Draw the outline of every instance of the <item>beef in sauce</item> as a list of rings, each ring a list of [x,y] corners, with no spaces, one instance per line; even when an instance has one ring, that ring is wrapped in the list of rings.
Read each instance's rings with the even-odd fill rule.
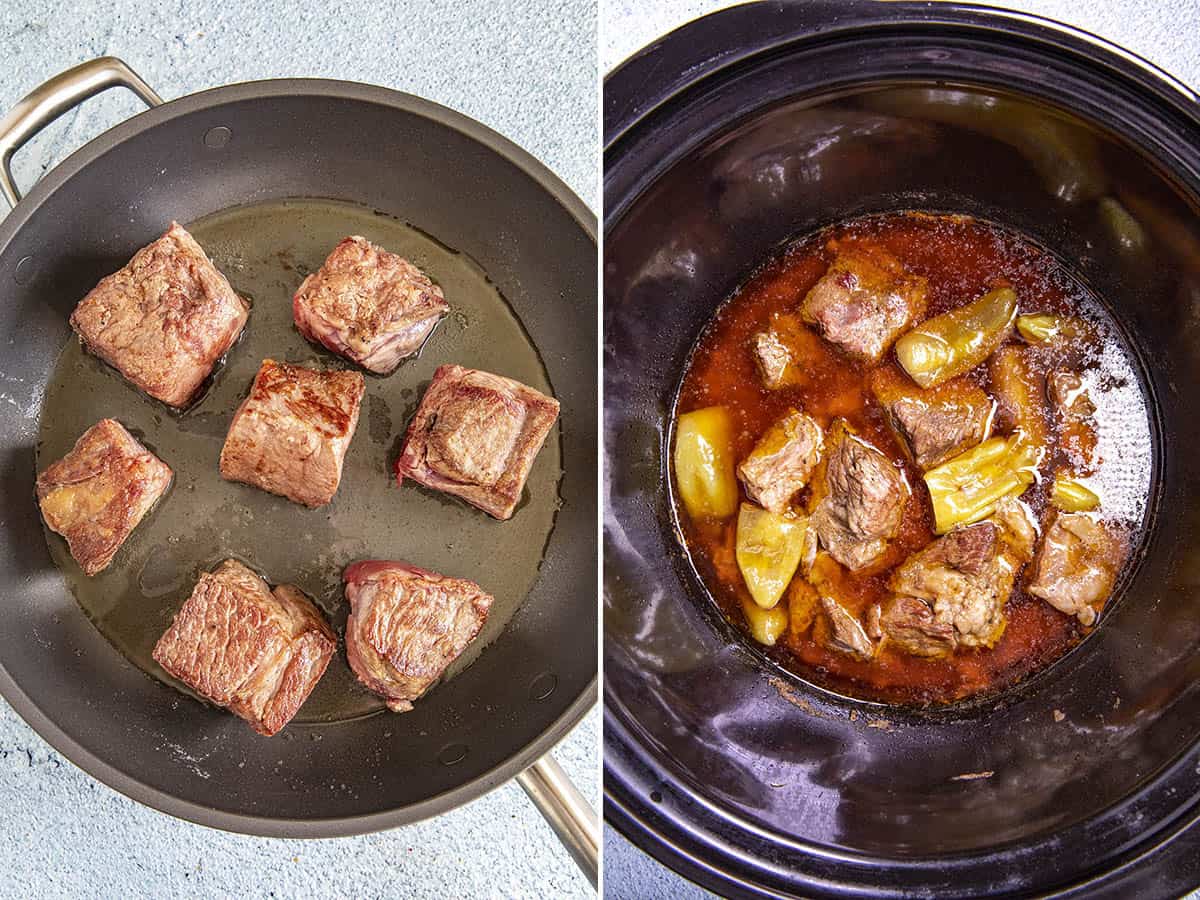
[[[718,312],[693,353],[678,396],[673,468],[683,534],[693,560],[721,609],[786,668],[835,690],[885,702],[940,703],[1004,688],[1061,656],[1095,626],[1134,544],[1150,492],[1150,422],[1129,353],[1099,303],[1050,254],[1015,233],[967,217],[904,213],[855,220],[798,241],[755,273]]]

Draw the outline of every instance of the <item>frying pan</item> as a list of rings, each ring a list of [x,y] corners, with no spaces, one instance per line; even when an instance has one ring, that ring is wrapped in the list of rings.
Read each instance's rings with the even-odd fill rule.
[[[263,836],[333,837],[397,826],[453,808],[516,776],[594,883],[598,837],[593,813],[548,753],[594,702],[596,686],[595,334],[578,324],[595,314],[594,220],[579,199],[528,154],[476,122],[432,103],[381,88],[334,81],[284,80],[223,87],[164,104],[123,62],[107,57],[74,68],[33,91],[0,122],[0,191],[16,206],[0,226],[1,331],[11,337],[0,352],[5,394],[0,426],[6,460],[0,569],[7,614],[0,646],[0,692],[51,745],[93,776],[141,803],[202,824]],[[398,558],[474,579],[494,591],[499,618],[490,620],[471,659],[402,718],[380,712],[376,698],[357,687],[341,656],[279,739],[261,739],[233,717],[188,698],[146,656],[200,571],[225,556],[239,556],[273,581],[298,583],[342,626],[339,570],[354,557]],[[314,513],[216,476],[216,456],[228,419],[264,355],[326,367],[338,361],[300,339],[288,322],[288,295],[337,238],[355,230],[412,256],[442,283],[455,310],[419,356],[388,379],[372,378],[338,498]],[[160,233],[172,218],[189,225],[253,306],[248,328],[196,405],[179,415],[139,395],[73,341],[66,319],[73,305],[95,282]],[[387,473],[405,423],[437,364],[454,360],[524,378],[557,396],[563,409],[513,520],[503,524],[429,491],[397,489]],[[176,483],[102,576],[90,582],[78,575],[57,536],[44,536],[32,490],[36,468],[68,449],[78,432],[103,414],[122,419],[176,469]],[[21,200],[8,168],[13,152],[56,116],[113,85],[130,89],[152,108],[95,139],[50,172]]]
[[[1200,373],[1200,106],[1194,93],[1118,47],[1029,16],[952,3],[750,3],[703,18],[657,42],[610,75],[605,87],[604,512],[605,816],[610,823],[653,856],[725,896],[1178,896],[1200,883],[1200,597],[1196,551],[1199,472],[1195,407]],[[775,665],[718,614],[673,530],[666,480],[671,404],[689,349],[721,300],[783,242],[852,216],[913,208],[965,212],[1015,228],[1055,253],[1105,301],[1139,358],[1141,386],[1153,408],[1156,464],[1151,524],[1130,578],[1093,633],[1046,671],[985,702],[925,711],[869,704],[825,691]]]

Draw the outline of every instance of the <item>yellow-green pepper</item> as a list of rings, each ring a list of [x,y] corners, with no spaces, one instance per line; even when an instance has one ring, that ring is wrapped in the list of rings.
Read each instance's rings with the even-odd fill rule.
[[[1051,490],[1051,501],[1054,506],[1063,511],[1073,513],[1093,511],[1100,506],[1100,497],[1068,473],[1059,471],[1056,475]]]
[[[784,606],[778,605],[771,609],[763,609],[753,601],[743,598],[741,604],[749,626],[751,635],[757,642],[767,646],[773,646],[786,629],[788,624],[788,612]]]
[[[737,562],[748,589],[756,604],[763,609],[771,609],[777,605],[798,567],[803,554],[808,531],[805,520],[775,513],[744,502],[739,511],[735,545]]]
[[[926,321],[899,339],[895,346],[896,356],[901,365],[917,384],[924,388],[933,387],[969,370],[983,361],[1007,338],[1017,312],[1017,296],[1011,288],[998,288],[969,303]]]
[[[673,460],[677,489],[687,512],[694,519],[721,519],[730,517],[737,509],[738,495],[732,450],[732,418],[725,407],[713,406],[682,414],[677,419]]]
[[[1087,339],[1092,336],[1092,329],[1087,323],[1078,318],[1046,313],[1017,316],[1016,327],[1019,334],[1029,343],[1050,343],[1060,338],[1068,340]]]
[[[930,494],[935,517],[935,531],[941,535],[960,525],[972,524],[992,514],[1000,500],[1007,496],[1019,496],[1036,479],[1036,468],[1043,452],[1029,443],[1019,430],[1007,438],[995,437],[927,472],[924,477]]]

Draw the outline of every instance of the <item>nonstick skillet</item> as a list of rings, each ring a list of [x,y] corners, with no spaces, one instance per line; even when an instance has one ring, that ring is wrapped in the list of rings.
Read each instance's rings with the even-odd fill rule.
[[[1078,31],[1017,13],[951,3],[839,2],[754,3],[721,10],[656,41],[609,76],[605,86],[604,511],[605,816],[647,852],[724,896],[883,897],[1045,896],[1178,897],[1200,884],[1200,585],[1197,563],[1197,382],[1200,365],[1200,105],[1196,94],[1127,52]],[[1055,253],[1104,300],[1139,355],[1141,388],[1154,407],[1156,512],[1131,577],[1092,635],[1040,674],[985,703],[916,711],[861,702],[822,689],[773,663],[720,616],[676,538],[666,486],[671,403],[690,349],[720,302],[783,242],[855,216],[908,208],[964,212],[1017,229]]]
[[[272,837],[338,836],[396,826],[451,809],[516,775],[594,882],[598,838],[593,814],[548,753],[596,698],[596,394],[595,317],[595,220],[577,197],[527,153],[475,122],[434,104],[386,89],[335,81],[285,80],[229,86],[165,103],[121,61],[105,57],[70,70],[34,91],[0,122],[0,190],[16,207],[0,226],[0,332],[10,337],[0,348],[4,520],[0,558],[6,624],[0,636],[0,692],[48,742],[87,772],[142,803],[202,824]],[[353,681],[342,652],[297,718],[275,739],[257,737],[242,722],[183,694],[149,658],[149,650],[202,571],[228,555],[241,558],[273,581],[296,583],[315,597],[337,627],[346,621],[339,571],[354,558],[397,558],[478,581],[498,598],[478,646],[412,712],[397,717]],[[264,356],[328,367],[343,363],[301,339],[290,322],[290,293],[342,235],[359,232],[413,259],[440,282],[454,310],[419,355],[389,378],[369,378],[362,418],[334,504],[315,512],[219,478],[216,460],[229,419]],[[78,346],[66,322],[72,308],[88,289],[174,220],[189,227],[253,308],[247,329],[197,403],[181,414],[145,398]],[[452,499],[417,488],[397,488],[389,473],[405,425],[437,364],[455,362],[514,376],[557,396],[563,408],[513,520],[502,524]],[[103,415],[120,419],[176,469],[173,488],[100,577],[85,579],[41,524],[32,489],[35,472],[66,451],[81,431]],[[21,200],[8,168],[14,151],[59,114],[112,86],[128,87],[152,108],[102,135],[53,169]]]

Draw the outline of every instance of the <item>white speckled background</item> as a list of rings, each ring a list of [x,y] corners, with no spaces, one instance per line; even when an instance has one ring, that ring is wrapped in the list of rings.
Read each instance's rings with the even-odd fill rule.
[[[990,4],[1037,14],[1071,24],[1118,43],[1156,64],[1190,86],[1200,89],[1200,0],[1161,0],[1137,4],[1124,0],[995,0]],[[659,36],[709,12],[737,4],[723,0],[658,0],[657,4],[637,0],[601,0],[601,65],[606,72]],[[649,858],[611,829],[605,828],[605,896],[625,900],[659,900],[663,898],[697,898],[712,896]],[[1191,899],[1200,898],[1199,891]]]
[[[295,3],[284,0],[161,0],[157,3],[35,0],[4,0],[0,5],[0,114],[44,79],[87,59],[108,54],[121,56],[167,100],[219,84],[273,77],[319,76],[375,83],[418,94],[473,116],[532,152],[595,209],[598,191],[596,0],[507,0]],[[0,699],[0,899],[99,897],[580,897],[592,893],[517,785],[511,784],[436,820],[366,837],[305,842],[244,837],[195,826],[139,806],[88,777],[48,747]],[[18,154],[14,168],[23,188],[83,143],[141,108],[125,91],[112,91],[67,115]],[[589,797],[598,802],[598,714],[594,711],[558,748],[556,756]]]

